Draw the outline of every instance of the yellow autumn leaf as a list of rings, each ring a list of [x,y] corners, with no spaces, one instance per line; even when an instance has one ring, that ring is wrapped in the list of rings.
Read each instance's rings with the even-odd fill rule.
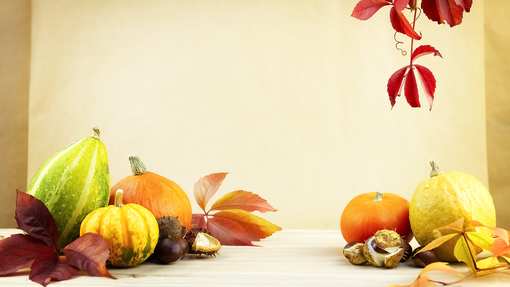
[[[476,245],[483,249],[483,250],[488,252],[492,252],[492,244],[493,244],[495,240],[492,236],[477,232],[466,232],[466,234],[471,241]]]
[[[460,236],[460,234],[456,233],[451,233],[453,234],[448,234],[437,238],[425,246],[420,250],[419,249],[418,253],[433,249],[441,245],[447,241],[457,236]]]
[[[462,230],[463,232],[464,218],[465,217],[462,217],[457,220],[453,222],[448,225],[443,227],[437,228],[438,230],[445,229],[449,229],[461,232]]]
[[[497,257],[489,257],[484,259],[483,259],[476,262],[478,268],[483,269],[488,269],[500,264],[500,263]],[[478,276],[490,274],[497,272],[497,269],[490,269],[492,270],[487,270],[479,271],[475,274]]]
[[[458,260],[467,264],[470,270],[474,272],[476,271],[475,265],[476,255],[475,249],[472,243],[468,240],[466,241],[464,237],[461,237],[457,242],[454,248],[454,255],[457,259]]]
[[[249,212],[243,210],[237,209],[230,209],[217,212],[212,215],[215,217],[219,217],[228,219],[232,220],[236,222],[243,227],[243,228],[249,235],[253,241],[258,241],[269,236],[278,231],[282,230],[282,228],[268,221]]]

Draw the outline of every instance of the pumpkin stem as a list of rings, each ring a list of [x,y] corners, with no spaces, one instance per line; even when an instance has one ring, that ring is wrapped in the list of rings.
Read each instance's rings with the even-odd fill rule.
[[[383,198],[384,194],[378,191],[377,190],[375,198],[374,197],[373,201],[376,202],[382,201],[382,196]]]
[[[134,155],[130,155],[129,158],[129,159],[131,166],[132,173],[135,175],[140,175],[146,173],[147,171],[145,164],[141,161],[139,157]]]
[[[431,172],[430,173],[430,177],[433,177],[439,175],[443,173],[439,168],[437,164],[432,160],[430,160],[430,164],[432,168]]]
[[[94,133],[92,136],[93,137],[97,139],[100,139],[100,129],[99,131],[98,127],[94,127],[92,128]]]
[[[123,198],[123,190],[118,188],[115,194],[114,206],[120,208],[124,207],[123,206],[123,202],[122,204]]]

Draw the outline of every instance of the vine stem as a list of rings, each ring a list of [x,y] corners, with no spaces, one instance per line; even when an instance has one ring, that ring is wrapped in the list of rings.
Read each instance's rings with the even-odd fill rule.
[[[465,233],[463,231],[462,235],[466,244],[467,247],[470,253],[471,258],[474,265],[475,271],[475,272],[479,270],[476,263],[476,259],[473,256],[473,251],[471,249],[469,245],[469,241],[468,240]]]
[[[412,58],[413,50],[414,40],[415,39],[411,38],[411,42],[410,57],[410,65],[412,65]],[[415,32],[415,26],[417,18],[417,10],[419,9],[414,9],[414,18],[412,26],[412,28]]]

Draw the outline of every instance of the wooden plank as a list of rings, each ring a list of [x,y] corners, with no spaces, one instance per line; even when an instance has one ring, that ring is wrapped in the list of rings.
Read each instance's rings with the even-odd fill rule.
[[[390,284],[411,284],[421,271],[410,262],[404,263],[393,269],[378,268],[371,266],[353,266],[342,256],[342,250],[345,243],[339,231],[335,230],[284,230],[261,242],[259,247],[245,247],[223,246],[218,256],[210,258],[188,255],[181,261],[168,265],[160,265],[148,262],[133,268],[108,268],[117,279],[91,277],[82,271],[74,278],[63,282],[58,282],[59,286],[116,286],[120,285],[153,286],[343,286],[386,286]],[[501,273],[463,281],[459,286],[509,286],[510,273]],[[28,280],[28,271],[24,270],[15,274],[0,278],[0,286],[38,286]],[[0,235],[8,235],[16,230],[5,230],[0,230]],[[461,263],[452,265],[463,272],[466,270]],[[444,280],[453,281],[458,277],[443,277]]]

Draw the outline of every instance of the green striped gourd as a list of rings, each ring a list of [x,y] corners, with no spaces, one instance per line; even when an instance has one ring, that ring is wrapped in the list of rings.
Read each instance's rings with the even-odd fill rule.
[[[41,165],[33,177],[28,187],[27,192],[42,201],[47,207],[55,220],[59,234],[57,250],[63,248],[79,237],[81,223],[86,216],[94,210],[108,205],[110,185],[110,178],[106,148],[99,138],[99,132],[98,128],[93,128],[94,135],[77,141],[54,154]]]

